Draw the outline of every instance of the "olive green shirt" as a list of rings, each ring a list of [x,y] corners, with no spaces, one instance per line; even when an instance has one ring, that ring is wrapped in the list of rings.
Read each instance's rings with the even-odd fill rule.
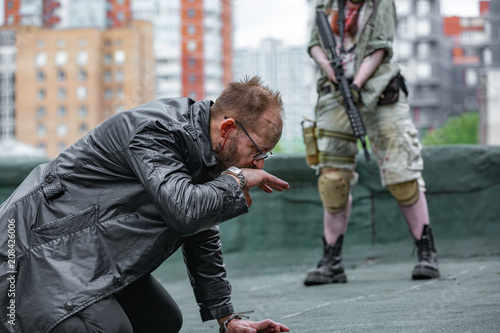
[[[361,88],[361,96],[363,104],[360,110],[372,112],[376,110],[378,99],[387,86],[391,79],[395,77],[400,71],[399,67],[395,64],[390,63],[393,53],[392,45],[395,33],[396,23],[396,12],[394,0],[366,0],[364,6],[369,6],[365,9],[370,16],[360,33],[356,48],[354,51],[356,55],[355,70],[357,72],[363,60],[368,56],[377,50],[382,49],[386,50],[385,56],[377,69]],[[323,46],[318,30],[317,25],[313,24],[311,33],[311,37],[308,47],[308,52],[314,46],[318,45]],[[332,8],[336,0],[317,0],[316,7],[316,11],[324,11],[328,8]],[[317,82],[317,87],[318,91],[329,81],[323,70],[321,74]]]

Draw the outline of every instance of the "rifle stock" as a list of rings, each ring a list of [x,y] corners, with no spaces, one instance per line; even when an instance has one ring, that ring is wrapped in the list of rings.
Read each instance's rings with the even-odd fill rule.
[[[365,138],[366,132],[359,110],[353,98],[349,85],[349,83],[345,76],[341,58],[336,54],[336,44],[333,33],[326,15],[323,11],[316,11],[316,21],[322,42],[324,46],[331,54],[331,59],[330,63],[335,73],[340,91],[344,101],[344,108],[348,117],[355,137],[360,140],[363,148],[365,157],[367,161],[370,161],[370,156],[366,146],[366,142]]]

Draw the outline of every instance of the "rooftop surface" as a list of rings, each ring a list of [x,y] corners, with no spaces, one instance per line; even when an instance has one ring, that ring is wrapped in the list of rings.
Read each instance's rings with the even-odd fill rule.
[[[248,315],[255,321],[270,318],[287,326],[293,332],[494,332],[500,332],[500,243],[499,239],[473,238],[452,240],[436,240],[441,275],[439,279],[415,281],[409,276],[416,261],[416,253],[412,255],[413,246],[411,241],[386,244],[345,246],[344,257],[348,283],[306,287],[302,283],[306,271],[316,265],[322,251],[320,246],[310,250],[280,250],[263,252],[231,253],[225,255],[228,277],[233,287],[233,302],[236,312],[254,311]],[[201,322],[196,302],[180,254],[175,254],[153,273],[169,291],[180,307],[184,317],[183,332],[216,332],[218,328],[216,321]]]

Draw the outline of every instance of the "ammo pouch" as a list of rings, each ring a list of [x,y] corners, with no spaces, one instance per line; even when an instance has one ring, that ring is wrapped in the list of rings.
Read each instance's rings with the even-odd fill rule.
[[[324,137],[334,138],[340,140],[356,143],[357,140],[355,136],[348,134],[320,128],[316,127],[316,122],[306,118],[306,119],[301,122],[306,153],[306,163],[310,166],[315,166],[321,163],[349,163],[353,164],[355,161],[353,156],[334,155],[326,152],[319,152],[317,145],[317,139]],[[312,125],[305,128],[304,122],[308,122]]]
[[[408,92],[404,80],[404,78],[399,72],[389,83],[385,90],[384,90],[380,96],[377,105],[386,105],[394,103],[398,101],[400,88],[408,96]]]
[[[306,119],[301,122],[304,144],[305,144],[306,162],[309,166],[314,166],[319,164],[319,152],[317,147],[316,134],[316,122],[309,119]],[[305,127],[304,122],[312,124],[311,126]]]

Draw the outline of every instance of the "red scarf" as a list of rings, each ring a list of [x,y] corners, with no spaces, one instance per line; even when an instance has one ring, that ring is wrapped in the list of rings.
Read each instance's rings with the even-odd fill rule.
[[[348,9],[347,13],[345,15],[345,25],[344,29],[345,33],[350,35],[352,37],[356,36],[358,27],[358,22],[359,14],[361,7]],[[338,23],[338,12],[336,9],[333,13],[332,21],[331,23],[334,34],[340,35]]]

